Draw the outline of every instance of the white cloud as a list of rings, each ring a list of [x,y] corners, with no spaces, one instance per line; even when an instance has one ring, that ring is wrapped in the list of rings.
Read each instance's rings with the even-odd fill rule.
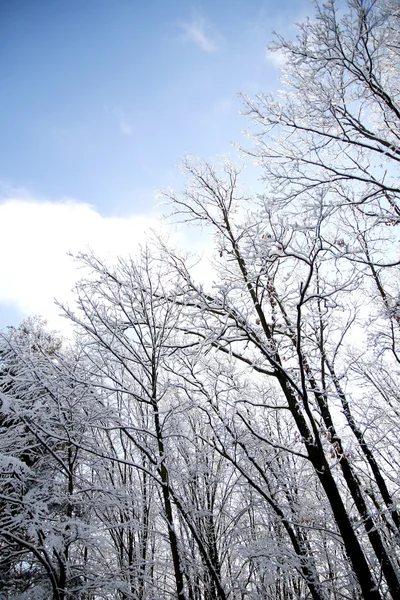
[[[72,290],[77,280],[85,276],[78,263],[68,254],[91,249],[98,257],[113,261],[119,256],[136,255],[138,250],[157,235],[170,240],[174,246],[188,248],[192,251],[204,251],[202,257],[194,270],[195,276],[211,286],[212,278],[208,261],[210,255],[210,242],[201,235],[196,235],[195,230],[184,231],[169,227],[167,223],[156,215],[134,215],[126,217],[103,217],[90,205],[73,200],[51,201],[31,198],[25,190],[21,195],[10,197],[0,205],[0,222],[2,226],[0,240],[0,311],[2,304],[17,309],[21,317],[37,314],[46,317],[50,327],[58,329],[67,334],[70,330],[67,321],[60,317],[61,310],[54,303],[55,299],[72,305],[74,297]]]
[[[195,13],[190,21],[180,23],[180,27],[185,31],[184,40],[193,43],[203,51],[209,53],[217,51],[220,47],[223,41],[222,36],[212,28],[202,15]]]
[[[275,68],[282,69],[285,65],[287,60],[286,57],[285,53],[280,49],[275,50],[273,51],[269,49],[267,49],[266,54],[266,60],[272,64]]]
[[[22,315],[42,314],[53,327],[62,327],[63,321],[58,317],[60,310],[54,304],[54,298],[63,301],[71,301],[73,296],[71,292],[75,282],[82,276],[77,264],[68,254],[90,249],[100,256],[111,259],[119,255],[135,254],[140,245],[144,245],[151,236],[151,229],[160,232],[162,225],[154,216],[133,216],[125,218],[103,217],[93,208],[88,205],[71,200],[55,202],[31,200],[15,198],[0,204],[0,221],[2,228],[0,239],[0,302],[17,308]]]

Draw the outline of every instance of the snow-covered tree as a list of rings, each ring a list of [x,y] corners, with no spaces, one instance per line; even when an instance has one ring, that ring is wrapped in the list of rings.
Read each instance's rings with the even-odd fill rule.
[[[373,305],[359,302],[358,292],[370,285],[368,266],[348,259],[349,247],[354,242],[349,232],[343,245],[337,243],[337,212],[324,192],[315,191],[312,198],[307,194],[304,212],[299,217],[291,203],[279,209],[264,198],[252,199],[241,191],[238,181],[239,169],[228,163],[222,164],[219,171],[215,165],[187,160],[184,166],[190,182],[182,195],[169,195],[175,212],[183,218],[212,228],[216,241],[216,285],[214,290],[205,290],[194,282],[183,261],[172,255],[170,261],[182,278],[181,301],[185,308],[186,321],[181,317],[181,327],[196,339],[203,349],[209,347],[252,369],[256,378],[264,377],[272,387],[270,392],[261,393],[256,405],[268,407],[268,394],[278,397],[278,409],[290,411],[299,454],[312,468],[338,531],[351,564],[365,598],[378,598],[377,580],[383,579],[394,599],[399,593],[399,582],[393,544],[388,544],[392,528],[396,529],[397,514],[390,481],[394,475],[374,453],[374,445],[383,431],[373,432],[366,421],[357,420],[359,379],[350,368],[354,351],[360,355],[368,352],[368,338],[362,335],[374,310]],[[375,518],[377,493],[379,506],[385,511],[390,523],[389,527]],[[249,431],[255,436],[273,443],[272,438],[248,424]],[[377,222],[376,229],[381,248],[389,244]],[[371,495],[366,493],[365,468],[374,487]],[[351,347],[350,341],[358,341],[357,351]],[[364,525],[364,534],[360,536],[359,523]],[[348,435],[348,429],[353,433],[355,440]],[[345,424],[338,411],[344,414]]]
[[[87,416],[83,401],[86,395],[85,387],[77,384],[76,378],[67,378],[64,374],[76,368],[75,356],[61,351],[62,341],[56,334],[47,332],[42,321],[28,319],[17,329],[11,328],[1,335],[1,376],[0,380],[1,400],[1,522],[0,529],[1,551],[2,592],[9,594],[20,594],[20,598],[47,598],[51,592],[53,599],[62,599],[69,590],[76,592],[85,588],[90,569],[86,559],[90,539],[87,502],[81,494],[85,475],[85,461],[75,442],[84,436],[87,425]]]
[[[79,257],[90,272],[77,286],[76,306],[64,310],[75,326],[76,338],[69,348],[34,321],[0,335],[1,434],[0,439],[0,579],[4,598],[155,600],[162,597],[180,600],[293,600],[396,599],[400,597],[399,416],[399,258],[398,254],[400,129],[399,3],[395,0],[316,1],[316,17],[300,25],[296,42],[278,37],[274,47],[285,59],[281,93],[245,99],[253,147],[244,151],[258,161],[266,192],[256,196],[241,185],[241,168],[227,160],[212,162],[188,159],[182,163],[188,186],[181,192],[165,193],[173,218],[202,227],[214,245],[214,285],[207,289],[195,278],[188,258],[160,243],[155,251],[147,247],[138,260],[121,259],[113,266],[87,253]]]

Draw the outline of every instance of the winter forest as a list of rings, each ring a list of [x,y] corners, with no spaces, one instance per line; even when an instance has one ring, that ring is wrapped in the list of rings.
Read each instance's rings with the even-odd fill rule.
[[[244,161],[256,162],[264,192],[252,194],[241,180],[242,166],[223,159],[210,162],[188,158],[181,164],[187,183],[183,191],[164,191],[165,212],[173,223],[199,228],[212,241],[214,285],[207,287],[195,278],[198,259],[160,239],[151,242],[134,258],[122,258],[113,265],[88,252],[76,257],[84,267],[85,276],[76,286],[75,304],[59,306],[75,329],[72,342],[47,329],[42,318],[31,318],[0,333],[0,598],[6,600],[379,600],[400,598],[400,316],[398,232],[400,220],[400,191],[397,166],[400,162],[400,5],[398,0],[316,1],[314,18],[299,25],[296,41],[275,37],[274,49],[284,57],[280,94],[242,98],[247,138],[241,142]]]

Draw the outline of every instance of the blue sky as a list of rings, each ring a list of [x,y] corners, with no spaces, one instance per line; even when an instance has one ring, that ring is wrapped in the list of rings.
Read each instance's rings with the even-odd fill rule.
[[[93,222],[117,223],[116,219],[131,219],[136,215],[150,215],[155,202],[154,190],[161,187],[182,185],[175,166],[186,152],[208,158],[218,154],[232,152],[231,142],[240,140],[247,120],[238,114],[242,105],[237,92],[273,91],[278,87],[279,70],[275,61],[267,58],[266,49],[274,29],[289,37],[296,32],[291,23],[313,13],[309,0],[218,0],[195,3],[180,0],[0,0],[0,203],[0,211],[8,202],[8,211],[2,215],[2,225],[9,233],[0,249],[3,263],[18,255],[14,266],[0,267],[0,327],[34,310],[46,311],[47,301],[31,302],[19,297],[23,292],[24,271],[34,259],[42,284],[30,282],[29,296],[38,298],[45,293],[52,299],[52,281],[55,277],[42,253],[33,259],[38,243],[33,230],[35,224],[39,236],[45,236],[46,227],[63,228],[66,198],[77,220],[80,206],[84,212],[89,204]],[[86,241],[70,230],[72,250]],[[56,236],[54,242],[61,236],[68,245],[68,235]],[[66,252],[63,245],[52,252]],[[137,236],[132,220],[132,237]],[[60,291],[55,284],[54,296]]]

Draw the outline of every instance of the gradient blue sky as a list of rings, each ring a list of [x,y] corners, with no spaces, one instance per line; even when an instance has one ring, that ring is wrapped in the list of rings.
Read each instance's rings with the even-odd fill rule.
[[[11,202],[15,209],[2,216],[2,229],[10,232],[20,218],[23,223],[14,233],[20,257],[15,266],[15,278],[23,282],[24,257],[35,251],[35,236],[29,234],[25,206],[27,202],[38,211],[51,204],[60,205],[69,197],[75,204],[90,205],[95,219],[128,218],[149,213],[155,204],[154,189],[181,183],[175,167],[181,156],[188,153],[208,158],[221,153],[233,152],[230,142],[239,141],[247,120],[238,114],[242,105],[237,92],[273,91],[279,86],[277,61],[268,58],[267,48],[274,29],[287,36],[296,34],[292,22],[314,13],[310,0],[206,0],[196,3],[184,0],[0,0],[0,208]],[[3,276],[0,267],[0,326],[13,322],[37,307],[17,298],[21,291],[11,291],[13,275]],[[7,237],[1,249],[2,261],[13,260],[12,238]],[[40,222],[56,229],[63,226],[61,217],[53,221],[37,216]],[[43,293],[32,280],[28,295]],[[54,273],[40,273],[52,280]],[[39,255],[37,261],[46,261]]]

